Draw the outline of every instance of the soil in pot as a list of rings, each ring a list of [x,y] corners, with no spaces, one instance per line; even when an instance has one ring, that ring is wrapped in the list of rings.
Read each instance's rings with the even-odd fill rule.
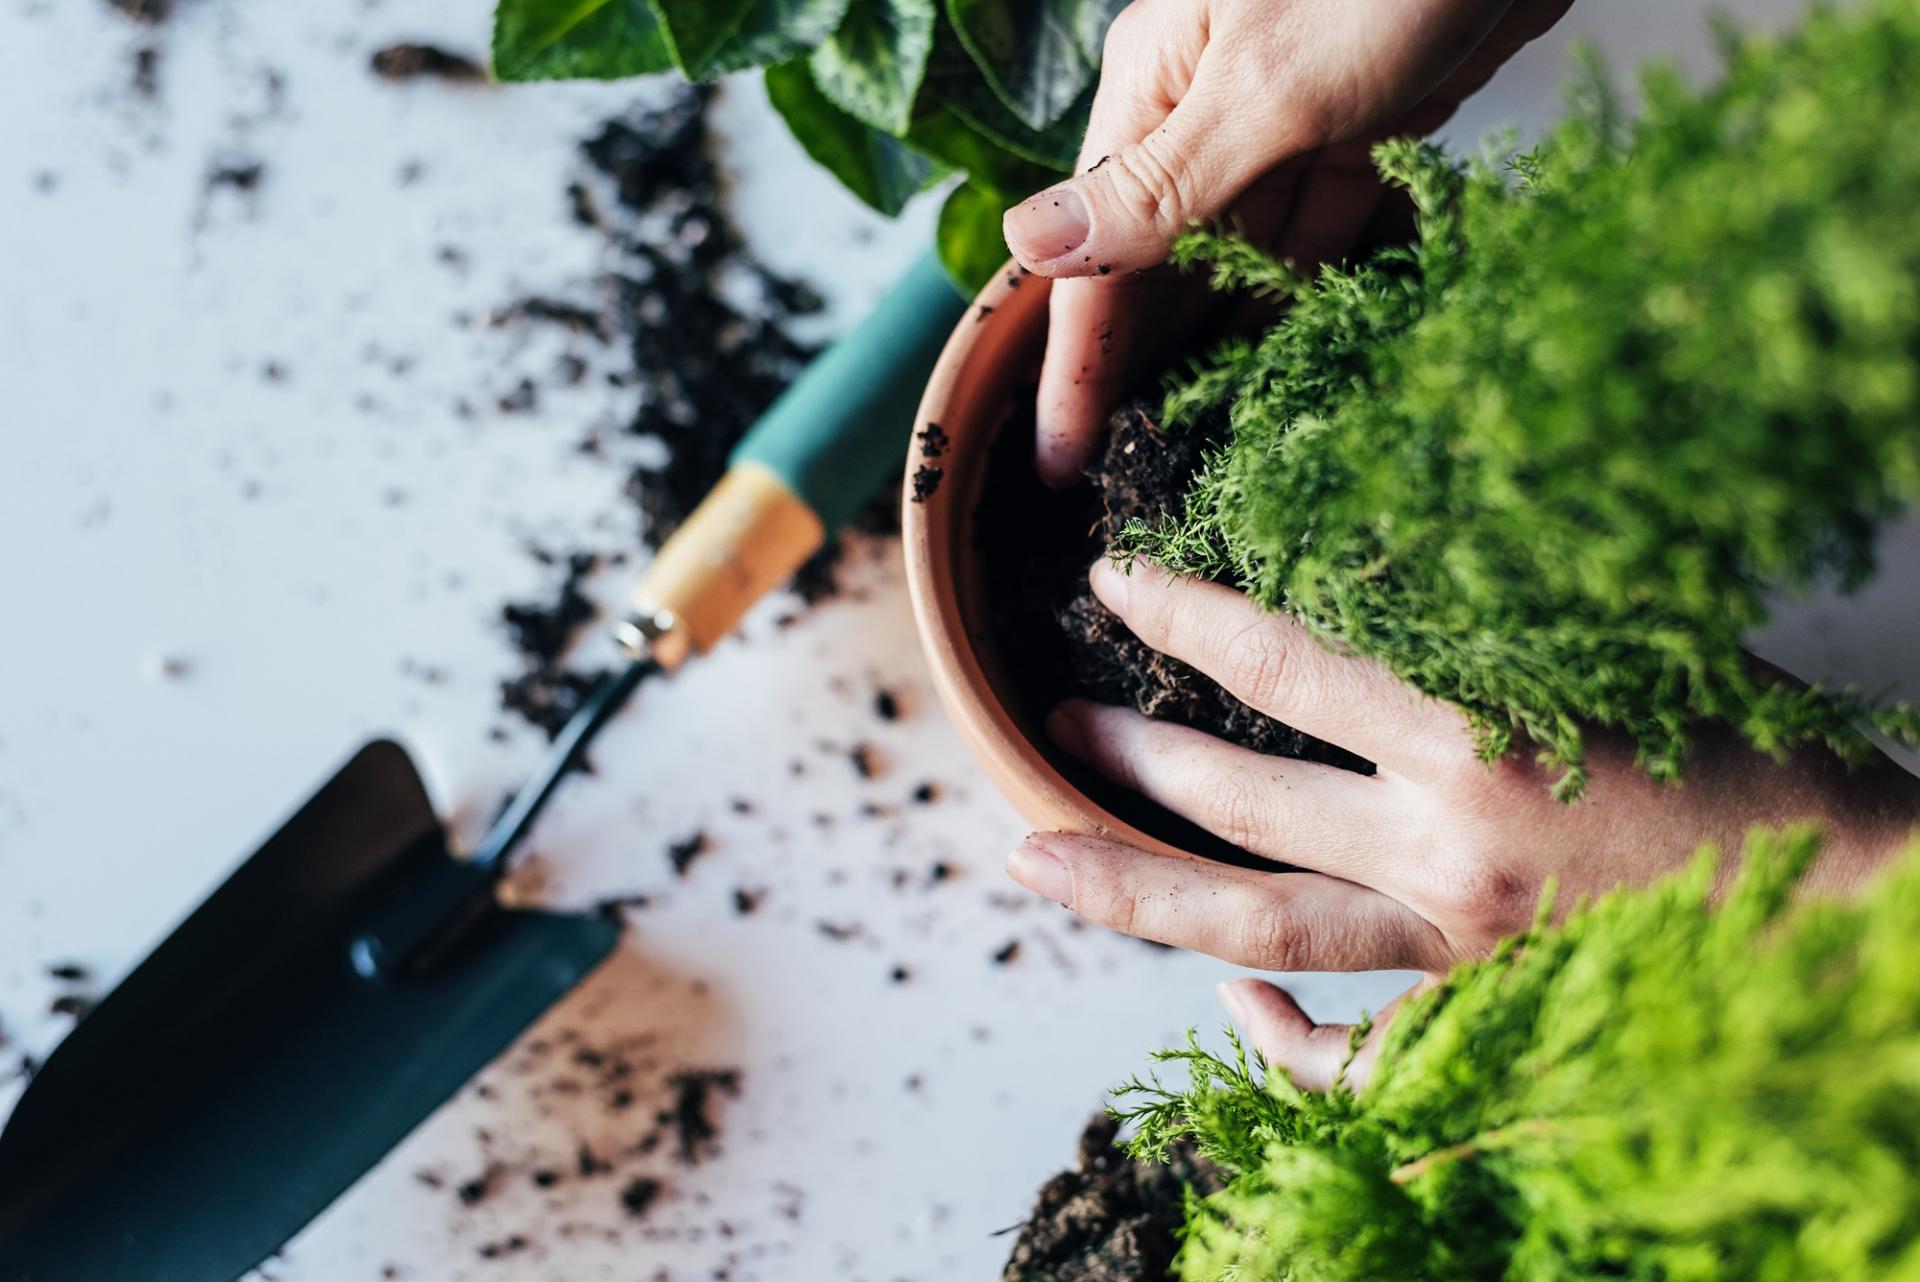
[[[1203,1195],[1220,1186],[1214,1171],[1188,1147],[1175,1147],[1165,1163],[1134,1161],[1115,1145],[1118,1123],[1102,1114],[1091,1120],[1080,1138],[1077,1167],[1058,1175],[1043,1186],[1028,1220],[1021,1225],[1001,1282],[1159,1282],[1169,1275],[1184,1220],[1185,1190],[1190,1186]]]
[[[1173,432],[1160,428],[1155,407],[1139,400],[1116,412],[1086,486],[1054,492],[1033,471],[1032,395],[1024,391],[1016,395],[1016,411],[994,444],[976,523],[991,624],[1000,661],[996,682],[1034,741],[1068,780],[1117,817],[1194,854],[1261,867],[1271,867],[1090,771],[1051,745],[1039,728],[1051,710],[1069,696],[1132,707],[1144,714],[1192,727],[1262,753],[1331,764],[1370,773],[1370,763],[1252,709],[1190,666],[1148,648],[1090,593],[1086,572],[1132,518],[1151,521],[1179,508],[1206,452],[1226,436],[1224,415]]]

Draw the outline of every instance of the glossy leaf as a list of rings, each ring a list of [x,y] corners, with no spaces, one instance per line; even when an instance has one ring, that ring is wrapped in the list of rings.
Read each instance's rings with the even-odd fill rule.
[[[940,102],[922,103],[907,134],[907,141],[918,150],[951,170],[966,174],[971,184],[996,194],[1006,204],[1051,184],[1057,177],[1057,172],[1012,152],[966,123],[963,119]]]
[[[1067,117],[1081,96],[1095,80],[1106,30],[1127,0],[946,0],[947,13],[959,38],[997,97],[1026,128],[1041,132]]]
[[[737,27],[711,59],[712,75],[750,68],[772,66],[806,54],[831,36],[842,23],[850,0],[752,0]]]
[[[1070,172],[1077,160],[1094,88],[1091,84],[1082,89],[1080,99],[1055,123],[1040,131],[1029,127],[993,92],[950,23],[944,20],[939,24],[926,78],[928,93],[975,130],[1009,152],[1058,173]]]
[[[943,267],[964,293],[971,296],[987,283],[1009,257],[1002,232],[1003,199],[997,194],[970,181],[953,188],[939,214],[936,233],[938,254]]]
[[[673,69],[673,52],[658,10],[645,0],[500,0],[495,12],[491,52],[494,78],[507,82],[583,78],[613,79]]]
[[[828,170],[862,200],[883,214],[894,215],[933,177],[934,163],[891,134],[877,130],[844,112],[821,91],[804,60],[796,60],[768,69],[765,80],[768,96],[808,155]]]
[[[720,70],[717,59],[743,24],[743,19],[757,7],[754,0],[648,0],[665,20],[666,37],[675,63],[687,78],[695,81],[712,78]]]
[[[934,38],[937,0],[852,0],[839,26],[814,52],[810,60],[817,87],[832,103],[868,126],[895,135],[905,134],[909,124],[913,103],[924,77]]]

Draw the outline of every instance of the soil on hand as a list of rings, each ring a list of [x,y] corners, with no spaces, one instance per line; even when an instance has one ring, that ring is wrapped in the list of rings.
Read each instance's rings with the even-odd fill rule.
[[[1206,451],[1221,440],[1225,421],[1163,432],[1144,401],[1126,406],[1110,420],[1105,449],[1088,472],[1089,485],[1058,493],[1046,487],[1034,474],[1031,396],[1016,394],[1017,411],[996,442],[976,523],[1003,680],[1035,739],[1070,780],[1114,814],[1189,851],[1239,862],[1234,849],[1145,800],[1102,780],[1049,746],[1038,728],[1052,709],[1069,696],[1128,706],[1150,716],[1188,726],[1256,751],[1371,772],[1367,762],[1250,708],[1190,666],[1150,649],[1094,597],[1087,583],[1088,569],[1132,519],[1153,520],[1179,508]]]
[[[1166,1163],[1135,1161],[1116,1146],[1117,1123],[1103,1114],[1092,1119],[1081,1136],[1077,1169],[1059,1174],[1042,1187],[1028,1221],[1021,1226],[1001,1282],[1159,1282],[1169,1276],[1183,1223],[1185,1190],[1190,1186],[1203,1195],[1220,1187],[1215,1172],[1189,1148],[1175,1148]]]

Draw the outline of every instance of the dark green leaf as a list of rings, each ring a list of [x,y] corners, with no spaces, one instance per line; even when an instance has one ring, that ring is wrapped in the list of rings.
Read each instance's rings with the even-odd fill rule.
[[[1027,128],[1041,132],[1064,118],[1095,79],[1106,29],[1127,0],[947,0],[947,11],[957,35],[999,99]]]
[[[954,282],[969,296],[977,293],[1009,259],[1001,228],[1003,201],[999,196],[969,181],[954,188],[941,209],[937,226],[937,246],[941,263]]]
[[[950,170],[966,174],[970,183],[995,194],[1007,204],[1053,183],[1057,173],[1010,151],[970,126],[956,114],[937,101],[922,103],[906,136],[911,145]]]
[[[909,124],[913,102],[924,77],[932,45],[936,14],[935,0],[853,0],[837,30],[812,54],[811,64],[818,87],[837,106],[869,126],[896,135],[904,134]]]
[[[495,13],[491,53],[494,77],[504,82],[580,78],[613,79],[667,70],[674,66],[672,51],[657,11],[644,0],[499,0]]]
[[[893,136],[872,128],[844,112],[821,92],[804,61],[797,60],[768,69],[765,79],[768,96],[808,155],[830,171],[858,197],[880,212],[893,216],[922,188],[933,172],[932,162]]]
[[[746,17],[756,6],[753,0],[648,0],[664,19],[667,37],[676,64],[690,80],[708,79],[718,73],[717,58],[726,48]]]
[[[728,40],[716,51],[711,60],[712,74],[716,75],[747,68],[771,66],[804,55],[832,35],[845,16],[849,0],[754,0]]]
[[[987,84],[948,21],[940,22],[926,77],[928,92],[972,128],[1013,154],[1058,173],[1070,172],[1077,160],[1094,86],[1086,86],[1080,99],[1058,121],[1041,131],[1031,129],[1015,115]]]

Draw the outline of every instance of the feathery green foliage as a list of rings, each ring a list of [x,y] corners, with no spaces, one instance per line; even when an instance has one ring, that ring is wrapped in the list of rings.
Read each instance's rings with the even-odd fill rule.
[[[1651,889],[1619,892],[1504,943],[1491,959],[1458,967],[1439,988],[1409,1002],[1390,1025],[1374,1077],[1362,1091],[1303,1092],[1235,1047],[1224,1060],[1190,1044],[1160,1057],[1185,1064],[1191,1080],[1182,1090],[1137,1081],[1122,1091],[1120,1115],[1138,1124],[1135,1154],[1151,1157],[1186,1135],[1225,1170],[1226,1187],[1193,1207],[1179,1266],[1189,1282],[1635,1279],[1696,1282],[1822,1279],[1867,1282],[1920,1278],[1920,987],[1913,956],[1920,929],[1920,840],[1856,902],[1789,898],[1819,844],[1812,830],[1754,834],[1731,890],[1712,907],[1713,852]]]
[[[1560,769],[1563,796],[1582,788],[1583,725],[1622,729],[1655,776],[1679,772],[1693,724],[1722,718],[1765,751],[1818,741],[1851,758],[1869,750],[1862,724],[1912,741],[1920,711],[1876,705],[1851,691],[1803,690],[1751,669],[1740,642],[1766,615],[1766,593],[1835,572],[1851,584],[1870,572],[1876,530],[1920,484],[1920,0],[1877,0],[1849,13],[1818,12],[1786,38],[1728,42],[1724,78],[1704,93],[1658,68],[1642,77],[1643,112],[1628,123],[1598,72],[1584,80],[1567,121],[1511,164],[1452,162],[1432,147],[1399,141],[1377,149],[1381,172],[1410,191],[1421,214],[1417,244],[1305,279],[1234,238],[1198,233],[1179,242],[1181,262],[1209,265],[1219,287],[1285,295],[1292,307],[1268,334],[1230,347],[1168,398],[1173,422],[1229,404],[1231,440],[1206,466],[1182,516],[1131,532],[1123,547],[1181,569],[1236,579],[1264,604],[1296,613],[1330,643],[1380,659],[1421,690],[1462,706],[1489,758],[1524,736]]]

